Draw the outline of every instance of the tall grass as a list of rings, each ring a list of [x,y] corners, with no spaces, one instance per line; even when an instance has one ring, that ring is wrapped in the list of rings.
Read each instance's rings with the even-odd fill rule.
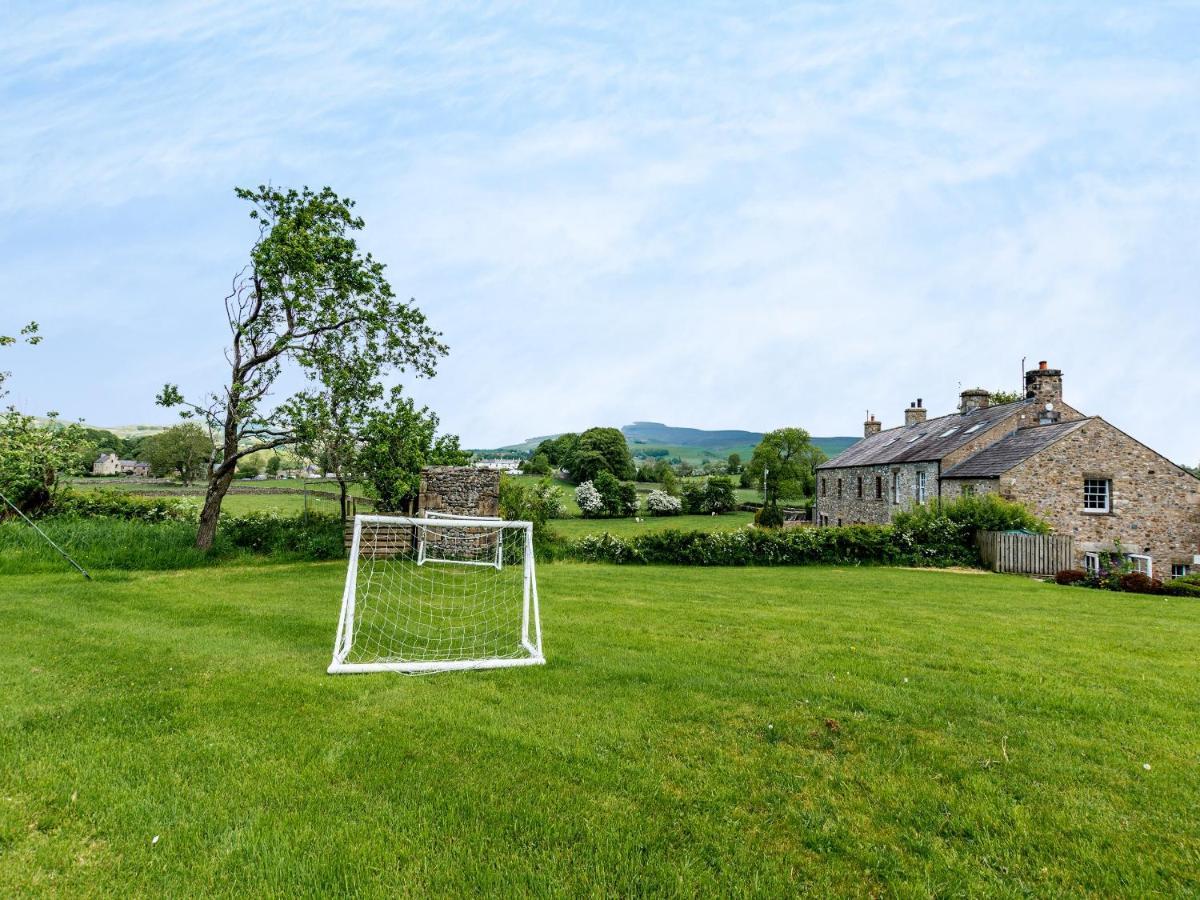
[[[149,521],[108,516],[56,516],[39,520],[39,528],[87,570],[160,570],[187,569],[256,556],[284,560],[334,559],[342,554],[342,529],[338,517],[311,515],[306,518],[258,513],[223,517],[211,552],[195,550],[196,523],[188,521]],[[11,519],[0,523],[0,575],[59,572],[68,569],[68,563],[33,528],[21,521]]]
[[[188,522],[166,522],[152,523],[108,517],[83,518],[61,517],[40,520],[39,527],[85,569],[152,570],[192,568],[213,563],[214,557],[194,548],[196,525]],[[43,537],[22,521],[11,519],[0,524],[0,574],[6,575],[65,571],[69,566]],[[219,547],[217,557],[224,555]]]

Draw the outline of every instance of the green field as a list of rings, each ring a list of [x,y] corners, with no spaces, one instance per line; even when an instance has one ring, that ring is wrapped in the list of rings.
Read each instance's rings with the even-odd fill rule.
[[[0,647],[0,895],[451,896],[502,895],[1135,896],[1200,892],[1200,664],[1200,608],[1193,602],[1061,588],[1006,576],[878,569],[705,569],[543,565],[539,571],[548,666],[430,677],[326,675],[345,564],[329,563],[102,576],[93,584],[65,575],[0,578],[6,620]]]
[[[704,515],[686,515],[666,517],[642,517],[640,522],[636,518],[599,519],[568,518],[552,520],[549,524],[550,529],[566,538],[574,539],[590,534],[608,533],[622,537],[630,537],[642,532],[675,529],[687,531],[715,531],[730,530],[746,526],[753,522],[753,513],[737,512],[718,516]]]

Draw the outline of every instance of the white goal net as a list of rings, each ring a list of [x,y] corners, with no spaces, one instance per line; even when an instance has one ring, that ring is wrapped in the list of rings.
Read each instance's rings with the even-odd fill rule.
[[[543,661],[531,523],[431,514],[425,518],[356,515],[352,543],[330,673],[386,671],[417,673],[539,664]]]

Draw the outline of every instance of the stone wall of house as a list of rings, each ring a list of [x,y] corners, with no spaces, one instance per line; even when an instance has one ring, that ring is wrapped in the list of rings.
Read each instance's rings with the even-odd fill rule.
[[[500,472],[494,469],[485,469],[466,466],[423,467],[421,474],[418,514],[428,511],[435,511],[458,515],[474,515],[492,517],[499,516],[499,498]]]
[[[941,496],[944,502],[953,502],[968,493],[978,495],[997,492],[999,487],[998,478],[974,478],[972,479],[943,479],[941,487]]]
[[[817,471],[816,522],[830,525],[869,524],[887,524],[897,511],[910,508],[916,501],[918,472],[924,471],[926,476],[926,503],[938,497],[938,463],[932,462],[851,467],[842,469],[823,470]],[[898,503],[893,500],[893,475],[897,476]],[[881,479],[882,498],[877,497],[876,478]],[[859,478],[862,478],[863,496],[858,497]],[[838,487],[839,478],[841,482],[840,497]]]
[[[1020,502],[1051,523],[1058,532],[1075,536],[1077,563],[1082,566],[1084,553],[1113,550],[1118,542],[1125,552],[1151,555],[1155,577],[1170,577],[1172,564],[1187,565],[1196,571],[1192,556],[1200,552],[1200,481],[1169,461],[1101,419],[1095,419],[1005,473],[998,481],[1000,495]],[[1110,512],[1104,514],[1083,510],[1084,479],[1088,478],[1111,480]]]

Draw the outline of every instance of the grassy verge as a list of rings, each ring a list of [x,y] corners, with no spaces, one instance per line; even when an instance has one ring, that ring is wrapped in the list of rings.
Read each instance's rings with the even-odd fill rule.
[[[10,577],[0,582],[6,614],[0,647],[0,895],[605,895],[1020,896],[1185,894],[1199,892],[1200,708],[1196,692],[1200,618],[1195,602],[1071,590],[1009,577],[872,569],[715,570],[550,564],[539,571],[548,662],[545,668],[426,677],[325,676],[345,565],[333,563],[107,576],[90,585],[69,577]]]

